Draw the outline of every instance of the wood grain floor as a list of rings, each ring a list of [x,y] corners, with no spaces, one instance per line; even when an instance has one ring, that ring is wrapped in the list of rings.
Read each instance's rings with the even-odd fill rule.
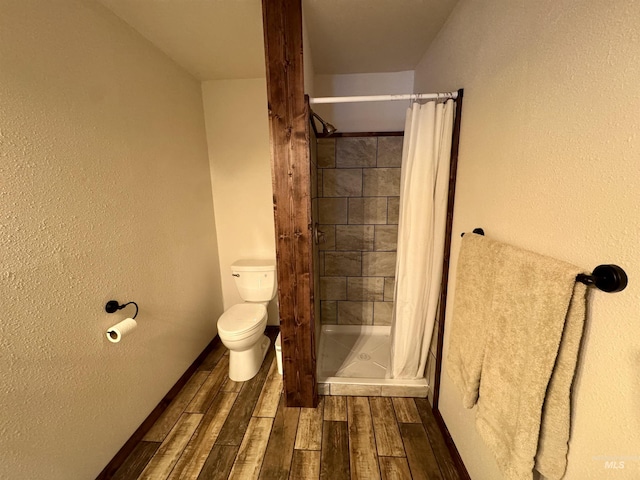
[[[321,397],[317,409],[285,408],[282,392],[282,378],[277,371],[273,347],[269,352],[258,374],[249,381],[239,383],[228,380],[228,353],[219,342],[200,367],[114,475],[117,480],[212,479],[316,480],[379,479],[460,479],[426,399],[375,397]]]

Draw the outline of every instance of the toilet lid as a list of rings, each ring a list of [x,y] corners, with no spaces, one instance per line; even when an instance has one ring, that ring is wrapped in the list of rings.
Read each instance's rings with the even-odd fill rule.
[[[243,303],[235,305],[230,308],[222,314],[217,323],[218,332],[228,336],[237,336],[245,334],[254,329],[260,326],[261,322],[266,318],[267,312],[265,307],[260,304]]]

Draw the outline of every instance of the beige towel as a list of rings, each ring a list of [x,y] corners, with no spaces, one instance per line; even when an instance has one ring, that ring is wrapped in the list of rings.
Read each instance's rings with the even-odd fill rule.
[[[491,303],[485,300],[490,299],[494,288],[495,266],[502,244],[476,234],[464,234],[457,265],[456,288],[448,354],[446,363],[448,372],[455,385],[461,390],[463,397],[464,408],[471,408],[477,403],[482,364],[485,354]]]
[[[535,469],[547,478],[553,480],[562,478],[566,470],[570,427],[571,388],[576,368],[586,312],[586,285],[576,282],[558,354],[544,403],[540,436],[535,464]]]
[[[507,479],[533,479],[534,456],[536,468],[548,478],[559,480],[565,473],[570,412],[569,393],[575,369],[585,313],[585,285],[575,282],[575,277],[582,270],[569,264],[487,239],[476,238],[474,247],[486,251],[475,259],[481,264],[490,259],[487,269],[492,272],[492,291],[478,303],[484,326],[482,333],[470,328],[463,315],[475,315],[464,300],[456,298],[454,308],[464,304],[463,312],[454,312],[454,322],[459,321],[464,325],[452,326],[452,344],[454,329],[467,331],[467,335],[484,343],[484,354],[479,375],[479,394],[476,426],[481,436],[494,454],[499,467]],[[472,318],[471,325],[478,324],[478,318]],[[465,399],[473,396],[466,390]],[[482,267],[470,267],[480,272]]]

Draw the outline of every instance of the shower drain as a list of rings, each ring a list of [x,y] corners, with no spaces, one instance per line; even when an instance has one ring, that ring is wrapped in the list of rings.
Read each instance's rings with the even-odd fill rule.
[[[371,359],[370,355],[369,355],[366,353],[360,353],[358,356],[358,357],[360,360],[364,360],[366,361]]]

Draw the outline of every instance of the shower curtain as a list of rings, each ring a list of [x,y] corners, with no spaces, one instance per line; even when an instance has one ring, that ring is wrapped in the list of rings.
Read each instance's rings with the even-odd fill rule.
[[[391,342],[390,366],[386,376],[390,378],[415,379],[424,377],[438,304],[444,251],[451,142],[455,104],[452,99],[444,103],[434,101],[423,104],[415,103],[407,110],[402,158],[397,257]]]

